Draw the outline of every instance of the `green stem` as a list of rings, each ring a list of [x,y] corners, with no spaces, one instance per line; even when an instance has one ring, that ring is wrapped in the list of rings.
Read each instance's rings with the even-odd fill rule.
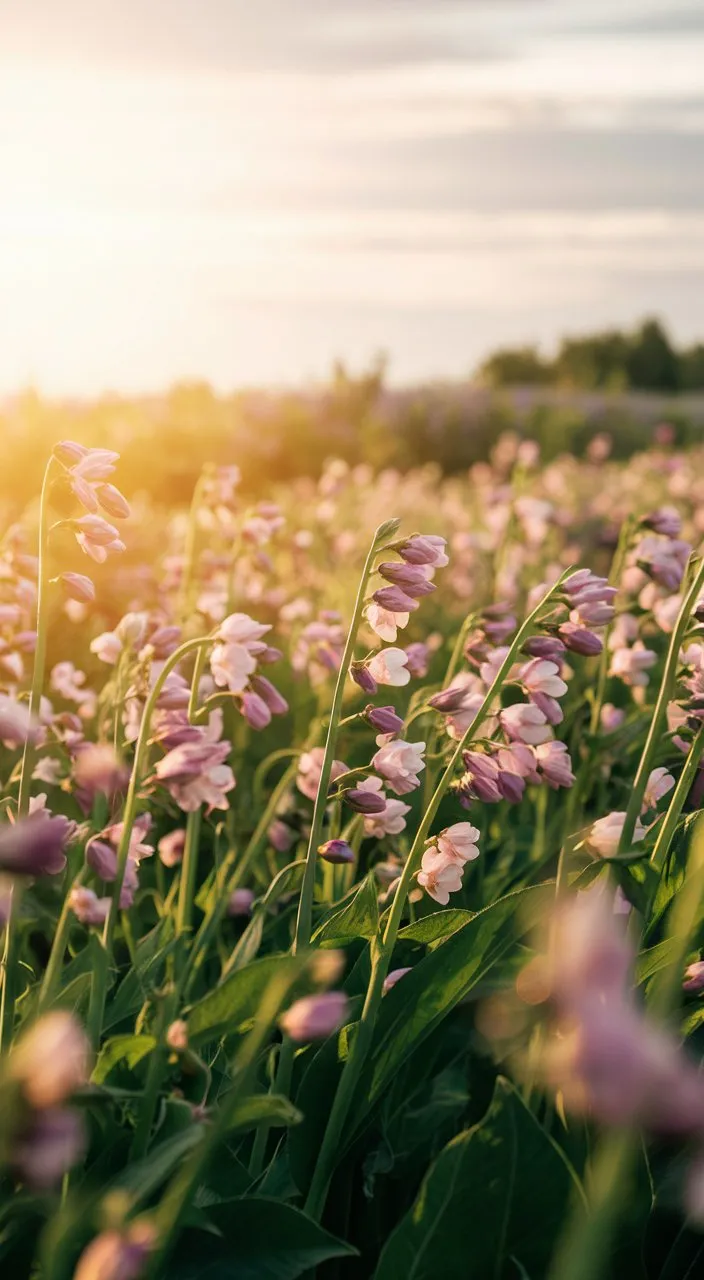
[[[198,859],[202,818],[201,807],[188,814],[187,823],[176,916],[176,935],[181,936],[191,929],[193,902],[197,879]]]
[[[653,866],[658,869],[663,868],[683,808],[686,801],[704,749],[704,725],[702,725],[692,743],[656,840],[650,859]]]
[[[667,705],[671,699],[676,677],[680,651],[692,611],[704,585],[704,562],[703,560],[689,590],[684,598],[670,642],[663,676],[649,730],[629,800],[618,849],[619,854],[631,847],[636,823],[642,809],[642,804],[648,778],[661,742],[666,721]]]
[[[98,967],[94,976],[94,997],[92,1001],[92,1015],[91,1030],[94,1044],[98,1043],[103,1017],[108,970],[112,959],[113,944],[121,892],[137,810],[144,765],[148,749],[152,717],[167,677],[174,670],[187,654],[212,643],[211,637],[201,637],[184,643],[166,660],[146,700],[136,745],[132,770],[123,815],[123,828],[117,856],[117,866],[110,909],[104,928],[102,941],[105,954],[105,964]]]
[[[360,1022],[344,1066],[318,1157],[306,1203],[306,1212],[319,1219],[324,1208],[330,1182],[339,1154],[350,1107],[372,1040],[376,1018],[412,879],[416,872],[430,828],[453,777],[466,745],[473,740],[487,716],[522,646],[543,609],[558,590],[568,570],[557,583],[551,587],[519,629],[506,657],[473,720],[462,737],[444,771],[420,822],[394,897],[381,944],[376,944],[370,981]]]
[[[309,944],[312,928],[313,899],[317,861],[328,797],[334,754],[347,678],[353,657],[356,641],[366,597],[367,584],[373,570],[374,560],[388,531],[388,522],[376,530],[364,567],[360,581],[353,614],[335,686],[319,782],[314,807],[304,875],[299,904],[293,948],[294,954]]]
[[[50,955],[39,992],[37,1008],[38,1013],[51,1002],[60,976],[72,921],[72,914],[70,906],[70,891],[65,895],[51,948]],[[70,888],[77,888],[84,882],[88,868],[84,865],[75,877]]]
[[[160,1089],[167,1065],[170,1050],[166,1038],[175,1010],[175,991],[170,991],[162,1000],[158,1015],[156,1031],[156,1043],[151,1053],[145,1086],[140,1103],[139,1112],[130,1150],[129,1161],[139,1160],[147,1151],[158,1103]]]
[[[181,596],[178,614],[183,622],[187,621],[191,614],[191,599],[196,560],[196,549],[198,530],[198,514],[201,504],[204,490],[209,478],[210,469],[206,466],[202,471],[195,486],[190,507],[185,552],[185,558]]]
[[[596,692],[592,706],[590,729],[592,736],[598,732],[602,707],[604,702],[610,654],[608,644],[613,625],[613,621],[607,625],[603,635],[603,646],[599,663]],[[609,575],[609,584],[618,587],[620,582],[635,523],[634,517],[630,515],[622,524]]]

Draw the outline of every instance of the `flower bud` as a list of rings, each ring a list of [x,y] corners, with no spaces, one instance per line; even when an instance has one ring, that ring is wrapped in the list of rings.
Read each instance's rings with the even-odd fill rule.
[[[85,1148],[85,1130],[82,1116],[73,1110],[52,1107],[35,1112],[13,1148],[12,1153],[12,1162],[20,1177],[37,1190],[51,1189],[80,1158]]]
[[[98,484],[96,492],[99,504],[108,515],[118,519],[125,519],[130,516],[131,512],[130,506],[120,491],[114,485],[107,483]]]
[[[85,575],[73,572],[65,572],[60,575],[59,580],[68,598],[87,604],[94,602],[95,598],[95,587],[91,579]]]
[[[372,695],[376,694],[378,687],[377,683],[366,665],[362,662],[355,661],[351,664],[350,671],[351,677],[364,692]]]
[[[66,440],[58,443],[54,446],[53,454],[64,466],[69,467],[73,466],[90,452],[87,447],[73,441]]]
[[[271,723],[272,713],[264,699],[256,693],[247,691],[241,696],[240,707],[242,714],[252,728],[258,731],[267,727]]]
[[[389,972],[384,980],[382,990],[385,995],[390,989],[407,974],[412,971],[410,966],[396,969]]]
[[[704,960],[699,960],[687,966],[685,973],[685,978],[682,985],[684,990],[688,992],[698,993],[704,990]]]
[[[537,658],[546,659],[560,663],[565,651],[565,643],[556,636],[534,636],[525,641],[521,651],[529,656]]]
[[[73,1015],[64,1011],[57,1011],[45,1015],[21,1036],[9,1059],[9,1075],[21,1085],[24,1096],[30,1105],[39,1109],[52,1107],[62,1102],[77,1088],[87,1082],[89,1049],[85,1034]]]
[[[382,813],[386,808],[386,800],[384,796],[377,793],[357,788],[353,788],[343,792],[343,799],[352,809],[359,813],[367,814]]]
[[[404,722],[392,706],[376,707],[372,705],[368,705],[363,712],[364,718],[378,733],[398,735],[403,730]]]
[[[250,916],[255,898],[255,894],[251,889],[245,888],[240,888],[234,890],[231,894],[228,902],[227,911],[228,916],[233,917]]]
[[[341,1027],[348,1013],[349,1003],[347,996],[341,992],[332,991],[306,997],[295,1002],[280,1018],[280,1024],[285,1034],[296,1043],[304,1043],[314,1040],[326,1038]]]
[[[419,608],[418,600],[408,595],[399,586],[390,586],[385,588],[381,588],[373,593],[373,600],[383,608],[395,613],[411,613]]]
[[[103,881],[114,881],[117,874],[117,855],[112,846],[98,839],[90,840],[86,848],[86,862]]]
[[[184,828],[176,828],[159,840],[157,847],[159,855],[163,865],[170,868],[180,864],[184,855],[186,833]]]
[[[265,703],[273,715],[286,715],[289,709],[289,704],[272,683],[265,677],[258,675],[253,675],[250,682],[253,690]]]
[[[62,815],[52,816],[45,811],[41,810],[10,825],[0,826],[0,869],[18,875],[58,875],[66,866],[65,848],[67,841],[75,829],[75,825]]]
[[[318,852],[321,857],[328,862],[334,864],[347,864],[355,862],[355,855],[353,850],[347,841],[340,839],[334,839],[321,844],[318,848]]]
[[[167,1028],[166,1039],[167,1045],[176,1052],[184,1052],[188,1047],[188,1034],[187,1023],[182,1019],[177,1019]]]
[[[559,635],[569,650],[585,656],[595,656],[601,653],[603,646],[601,638],[588,629],[571,622],[566,622],[559,627]]]
[[[463,704],[467,696],[467,688],[463,685],[455,687],[451,686],[444,690],[439,691],[428,700],[428,705],[434,709],[444,714],[451,713],[459,709]]]

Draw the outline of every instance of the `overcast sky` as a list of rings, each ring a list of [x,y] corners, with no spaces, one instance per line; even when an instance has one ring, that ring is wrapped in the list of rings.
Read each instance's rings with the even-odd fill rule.
[[[182,377],[205,377],[224,389],[241,383],[298,382],[324,375],[336,355],[361,368],[380,348],[388,351],[394,381],[464,375],[496,343],[539,340],[549,347],[560,334],[660,313],[682,341],[704,334],[704,4],[693,0],[0,0],[0,393],[33,382],[52,393],[156,389]]]

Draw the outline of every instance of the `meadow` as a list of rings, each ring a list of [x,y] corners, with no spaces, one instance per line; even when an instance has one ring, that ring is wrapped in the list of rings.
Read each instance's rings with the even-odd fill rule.
[[[437,462],[397,467],[329,458],[317,472],[303,453],[286,479],[261,456],[255,484],[191,426],[192,493],[169,487],[169,436],[138,450],[123,419],[130,462],[126,482],[118,449],[56,437],[41,458],[42,431],[22,439],[39,484],[29,505],[6,484],[0,563],[0,917],[3,941],[0,1022],[0,1266],[11,1280],[292,1280],[296,1277],[489,1280],[684,1280],[704,1274],[704,924],[704,449],[669,426],[631,434],[627,451],[591,428],[577,453],[498,431],[485,457],[444,476]]]

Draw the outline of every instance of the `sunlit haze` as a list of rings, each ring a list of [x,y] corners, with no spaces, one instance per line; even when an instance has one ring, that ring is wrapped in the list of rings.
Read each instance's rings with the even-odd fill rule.
[[[465,375],[495,343],[539,340],[550,346],[562,332],[661,314],[679,340],[701,336],[704,280],[704,11],[699,0],[476,0],[256,0],[4,0],[0,19],[0,393],[33,383],[54,394],[155,389],[181,378],[204,377],[221,389],[244,383],[296,383],[325,374],[336,355],[358,367],[384,349],[395,381]]]

